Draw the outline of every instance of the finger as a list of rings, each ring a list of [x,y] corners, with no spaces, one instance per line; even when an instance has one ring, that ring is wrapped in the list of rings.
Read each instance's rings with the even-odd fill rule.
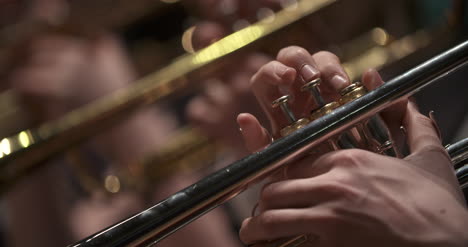
[[[314,148],[313,153],[304,157],[300,160],[291,164],[287,165],[284,169],[283,175],[284,179],[293,179],[308,178],[320,175],[324,173],[330,171],[331,167],[324,169],[320,165],[319,167],[315,165],[318,159],[325,155],[328,156],[333,150],[328,148],[326,145],[320,145]]]
[[[47,97],[56,98],[61,98],[65,95],[62,95],[63,88],[61,83],[62,79],[57,73],[53,73],[52,74],[50,70],[46,70],[39,68],[34,67],[34,68],[23,69],[19,70],[12,74],[9,80],[10,85],[21,94],[28,97],[39,97],[43,98]]]
[[[409,148],[411,153],[415,153],[423,151],[429,147],[439,148],[443,149],[440,138],[432,120],[425,116],[420,113],[417,109],[415,103],[411,102],[408,105],[403,121],[403,125],[407,131],[407,140]]]
[[[393,125],[401,126],[402,121],[406,111],[408,101],[406,98],[396,102],[389,107],[382,111],[381,114],[385,121],[389,124],[395,124]],[[369,90],[373,90],[379,87],[384,84],[383,80],[378,72],[374,69],[369,69],[363,74],[362,78],[362,82],[365,87]]]
[[[208,127],[207,126],[215,125],[221,117],[216,107],[211,104],[205,97],[199,96],[194,99],[188,104],[186,112],[187,117],[196,125]]]
[[[270,58],[264,55],[260,54],[251,54],[246,60],[245,66],[241,66],[233,71],[235,73],[228,73],[223,77],[223,81],[227,81],[237,93],[245,93],[252,94],[252,91],[250,87],[250,79],[256,72],[260,70],[260,68],[272,60]]]
[[[205,82],[204,92],[203,92],[206,97],[206,100],[211,104],[215,106],[221,107],[225,107],[227,104],[228,106],[231,101],[232,103],[232,98],[233,96],[231,91],[228,87],[218,80],[213,79]]]
[[[404,137],[400,129],[404,117],[406,112],[408,102],[409,101],[405,98],[396,102],[389,107],[382,111],[380,114],[387,125],[392,135],[392,136],[398,147],[402,147],[404,144]],[[362,82],[365,87],[369,90],[373,90],[383,85],[384,84],[383,80],[378,72],[374,69],[370,69],[363,73]]]
[[[242,224],[239,234],[241,241],[246,244],[250,244],[258,242],[268,241],[277,239],[305,234],[311,234],[317,236],[321,235],[323,225],[328,219],[333,218],[332,213],[330,210],[324,207],[318,207],[316,208],[292,209],[283,209],[269,210],[262,213],[257,216],[245,219]]]
[[[303,208],[310,207],[336,199],[338,199],[349,196],[351,188],[345,190],[334,178],[332,173],[327,173],[312,178],[294,179],[285,180],[268,184],[263,187],[259,204],[260,212],[273,209],[288,208]]]
[[[279,108],[273,108],[271,103],[286,93],[281,92],[292,85],[296,76],[295,70],[277,61],[272,61],[264,66],[252,77],[251,84],[251,88],[263,110],[266,114],[270,122],[273,134],[279,137],[279,129],[288,125],[289,122]]]
[[[308,51],[303,48],[295,46],[291,46],[286,48],[281,49],[277,56],[277,60],[287,66],[294,68],[297,74],[294,83],[291,84],[288,89],[289,94],[294,98],[291,102],[295,105],[291,109],[298,117],[308,116],[311,110],[317,108],[317,104],[309,93],[301,91],[302,86],[306,83],[320,77],[320,72],[317,67],[316,63]]]
[[[329,97],[330,99],[334,99],[338,97],[341,90],[350,85],[350,80],[347,74],[342,66],[340,61],[338,57],[332,53],[324,51],[313,54],[313,58],[316,63],[319,70],[321,74],[322,82],[322,87],[325,97]]]
[[[458,184],[454,174],[452,164],[446,150],[442,145],[434,121],[420,113],[413,102],[409,102],[407,111],[403,122],[407,132],[407,141],[411,153],[408,157],[404,158],[409,161],[414,165],[419,167],[433,174],[438,177],[445,178],[445,181],[458,189]]]
[[[251,152],[256,152],[261,150],[267,146],[271,143],[271,138],[266,129],[262,127],[258,120],[252,115],[247,113],[242,113],[237,117],[237,121],[240,127],[246,148]]]
[[[203,22],[199,24],[198,24],[195,29],[192,36],[192,46],[195,50],[199,50],[206,47],[211,44],[217,41],[223,37],[227,35],[227,33],[224,27],[217,23],[213,22]]]

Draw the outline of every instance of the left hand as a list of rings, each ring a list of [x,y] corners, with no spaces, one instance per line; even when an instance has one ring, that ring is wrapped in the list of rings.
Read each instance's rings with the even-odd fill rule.
[[[409,103],[402,123],[407,130],[408,143],[411,153],[404,160],[384,156],[361,150],[344,150],[326,154],[311,164],[309,160],[304,160],[299,164],[295,164],[287,170],[288,180],[272,183],[263,188],[259,204],[260,214],[244,221],[240,233],[241,240],[247,244],[255,243],[305,234],[316,237],[312,244],[303,246],[325,247],[346,246],[372,247],[377,246],[399,247],[432,246],[456,247],[467,246],[468,240],[465,230],[468,226],[468,214],[447,154],[430,119],[420,114],[413,103]]]

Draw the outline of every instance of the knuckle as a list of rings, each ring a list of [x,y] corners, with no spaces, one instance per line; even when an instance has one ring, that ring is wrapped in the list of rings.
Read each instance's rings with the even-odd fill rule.
[[[267,211],[258,216],[258,225],[262,228],[264,233],[267,235],[272,235],[276,233],[277,231],[279,221],[277,215],[272,211]]]
[[[260,83],[266,80],[269,80],[276,79],[274,75],[276,74],[274,72],[279,63],[276,61],[271,61],[260,68],[253,76],[251,80],[251,85],[258,83]]]
[[[328,51],[319,51],[313,55],[314,59],[322,59],[331,60],[339,63],[340,61],[339,57],[335,55],[335,54]]]
[[[274,196],[273,196],[275,193],[275,186],[271,184],[267,184],[262,188],[260,196],[260,199],[262,203],[267,203],[271,201]]]
[[[347,199],[345,200],[351,199],[355,197],[355,193],[351,190],[349,185],[345,182],[337,180],[332,180],[325,183],[320,187],[323,192],[332,196],[335,196],[341,199]]]
[[[294,59],[306,57],[310,56],[310,53],[305,49],[301,47],[297,46],[290,46],[280,50],[278,54],[277,59],[281,61],[289,61]]]

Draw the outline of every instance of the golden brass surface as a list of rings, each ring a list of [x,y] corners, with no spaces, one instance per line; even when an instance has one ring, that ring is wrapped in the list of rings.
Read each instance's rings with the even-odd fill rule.
[[[319,118],[328,114],[338,107],[341,106],[336,102],[331,102],[329,103],[317,110],[313,111],[309,117],[311,121],[313,121]]]
[[[343,105],[356,99],[361,97],[367,93],[367,89],[360,83],[356,82],[343,89],[340,93],[341,95],[339,102],[340,105]]]
[[[280,133],[282,137],[286,136],[299,129],[302,128],[307,125],[310,121],[306,118],[301,118],[292,124],[287,126],[280,130]]]

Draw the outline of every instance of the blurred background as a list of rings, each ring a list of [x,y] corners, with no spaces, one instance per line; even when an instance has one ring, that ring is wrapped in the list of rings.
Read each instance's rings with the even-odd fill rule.
[[[182,77],[178,82],[185,86],[152,105],[132,110],[109,128],[96,130],[98,134],[77,145],[66,147],[67,151],[40,162],[33,162],[19,174],[10,175],[15,168],[1,169],[2,201],[0,211],[0,246],[66,246],[150,206],[217,169],[247,155],[235,119],[240,112],[249,112],[266,120],[249,89],[249,78],[264,64],[273,59],[281,48],[291,45],[303,46],[312,53],[326,49],[339,56],[352,80],[358,81],[361,73],[369,68],[379,68],[385,81],[466,39],[468,29],[467,0],[339,0],[301,19],[218,64],[205,66],[202,75]],[[138,1],[118,0],[0,0],[0,138],[18,134],[18,145],[27,146],[37,137],[27,131],[61,119],[68,113],[85,106],[93,110],[93,102],[117,91],[124,91],[151,76],[186,54],[191,54],[230,34],[257,22],[274,23],[280,11],[293,11],[301,7],[300,0],[142,0]],[[415,97],[423,114],[434,110],[445,145],[468,136],[467,101],[468,85],[466,81],[467,67],[418,93]],[[160,246],[242,246],[237,239],[237,228],[255,204],[256,193],[254,189],[226,205],[212,212],[164,241]],[[3,139],[0,143],[1,158],[12,153],[13,144]],[[98,128],[101,118],[88,123],[87,129]],[[188,68],[179,66],[175,74]],[[35,154],[22,155],[25,160]],[[87,116],[80,114],[77,121]]]

